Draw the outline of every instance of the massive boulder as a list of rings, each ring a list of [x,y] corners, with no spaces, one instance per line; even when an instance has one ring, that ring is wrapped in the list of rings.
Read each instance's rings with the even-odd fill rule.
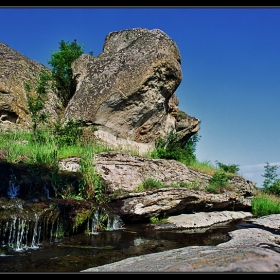
[[[31,87],[30,95],[34,96],[36,87],[36,82],[40,73],[43,69],[49,72],[49,69],[43,65],[30,59],[22,54],[14,50],[4,43],[0,42],[0,121],[1,127],[11,126],[26,127],[31,126],[31,116],[27,104],[27,92],[25,89],[25,84],[29,84]],[[47,92],[48,99],[45,105],[45,112],[50,114],[51,120],[55,120],[57,117],[59,106],[58,99],[52,91]]]
[[[143,154],[154,148],[155,142],[159,137],[164,137],[172,131],[178,136],[181,146],[185,145],[189,138],[199,130],[199,120],[190,116],[179,109],[179,98],[174,94],[182,79],[181,60],[179,50],[175,42],[161,30],[155,29],[136,28],[109,33],[106,37],[102,53],[96,57],[85,53],[72,63],[72,68],[76,82],[76,92],[65,109],[64,115],[57,96],[52,90],[47,91],[48,99],[45,105],[45,110],[50,116],[50,121],[54,122],[60,119],[65,122],[70,119],[75,120],[81,120],[85,125],[85,135],[99,139],[111,146],[121,147],[125,151],[133,151]],[[31,123],[31,117],[27,104],[27,92],[25,88],[27,82],[31,87],[31,95],[35,94],[37,80],[42,70],[50,71],[50,69],[41,64],[26,57],[0,41],[0,121],[1,127],[7,124],[17,124],[27,128]],[[98,129],[92,133],[92,124]]]
[[[178,108],[179,102],[175,92],[182,79],[182,73],[180,65],[181,61],[179,50],[175,42],[162,31],[157,29],[150,30],[143,28],[132,29],[109,33],[105,40],[102,53],[96,57],[85,53],[72,63],[72,68],[77,84],[76,91],[66,108],[63,120],[71,119],[80,120],[87,124],[95,125],[98,129],[94,134],[100,139],[112,145],[118,146],[128,150],[134,150],[140,153],[144,153],[154,147],[155,139],[166,136],[171,130],[176,133],[182,146],[186,144],[187,140],[199,130],[199,120],[187,115]]]

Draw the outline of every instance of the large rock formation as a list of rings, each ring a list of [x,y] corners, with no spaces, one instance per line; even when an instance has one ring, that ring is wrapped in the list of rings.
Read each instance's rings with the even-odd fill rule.
[[[68,119],[81,120],[88,124],[93,124],[99,128],[95,133],[97,137],[110,144],[144,153],[153,147],[156,139],[164,136],[172,130],[176,132],[183,146],[191,136],[199,130],[199,120],[189,116],[178,108],[179,101],[174,92],[181,82],[182,74],[180,65],[181,59],[178,47],[173,40],[160,30],[156,29],[150,30],[143,28],[132,29],[109,33],[106,37],[102,53],[97,57],[85,54],[81,56],[73,63],[72,67],[77,84],[76,92],[67,107],[64,116],[64,120]]]
[[[0,123],[1,127],[5,127],[8,123],[11,126],[20,125],[21,128],[30,126],[31,122],[31,118],[27,103],[27,92],[25,89],[25,84],[28,83],[31,87],[31,95],[34,95],[36,86],[36,82],[40,73],[43,69],[49,72],[49,69],[43,65],[37,62],[32,60],[18,52],[14,50],[4,43],[0,42]],[[57,118],[58,114],[59,105],[57,96],[52,91],[47,92],[48,98],[44,110],[50,114],[51,120],[55,120]]]
[[[99,129],[92,136],[106,142],[111,146],[117,146],[130,151],[135,151],[143,154],[152,149],[157,138],[166,136],[170,131],[175,132],[180,140],[181,145],[184,146],[188,139],[199,130],[199,120],[188,115],[179,109],[179,101],[175,92],[182,79],[182,73],[180,65],[181,59],[178,47],[173,40],[160,30],[156,29],[150,30],[143,28],[132,29],[109,33],[106,37],[102,53],[97,57],[85,53],[72,63],[72,68],[77,84],[75,93],[62,115],[62,109],[54,92],[49,90],[45,110],[50,116],[50,121],[54,122],[61,117],[63,121],[71,120],[81,120],[86,125],[93,125]],[[30,114],[28,110],[25,83],[29,83],[32,89],[31,94],[35,92],[36,82],[42,69],[49,71],[47,67],[28,58],[0,42],[0,122],[2,126],[8,122],[29,126],[31,122]]]
[[[106,37],[102,53],[97,57],[85,53],[72,63],[72,68],[77,84],[75,93],[65,110],[62,120],[70,119],[83,121],[86,126],[94,125],[99,129],[93,133],[110,146],[120,146],[129,150],[136,150],[141,154],[154,147],[156,139],[165,136],[171,131],[176,133],[182,146],[199,130],[199,120],[189,116],[179,109],[179,100],[174,94],[182,79],[180,52],[174,41],[159,29],[136,28],[109,33]],[[247,210],[251,207],[250,198],[256,192],[252,183],[239,176],[235,176],[230,182],[231,189],[219,194],[210,194],[205,191],[211,176],[189,169],[182,163],[170,160],[158,160],[133,156],[127,153],[103,153],[95,155],[93,164],[105,183],[106,193],[111,199],[110,207],[125,221],[146,221],[153,216],[171,215],[201,211]],[[0,60],[0,124],[9,123],[25,126],[30,125],[30,114],[28,110],[25,83],[28,82],[34,90],[41,69],[50,70],[41,64],[31,60],[1,43],[0,48],[1,55]],[[54,122],[59,116],[58,100],[54,92],[49,91],[46,109]],[[149,178],[160,181],[168,187],[147,191],[138,192],[139,185]],[[71,158],[59,161],[60,169],[73,172],[79,171],[79,158]],[[190,188],[179,186],[183,183],[190,184]],[[7,184],[4,185],[2,193],[7,193]]]
[[[106,193],[110,198],[109,206],[125,223],[138,222],[147,222],[152,217],[160,217],[176,215],[184,213],[219,211],[231,210],[238,211],[251,211],[251,198],[256,192],[253,182],[246,180],[242,177],[237,175],[232,177],[229,181],[230,187],[219,194],[209,193],[205,190],[212,176],[190,169],[183,164],[174,160],[154,159],[145,158],[117,152],[103,152],[95,155],[94,162],[95,169],[100,175],[106,186]],[[74,158],[60,160],[59,165],[60,169],[66,171],[77,171],[80,169],[79,164],[79,159]],[[138,187],[148,179],[152,179],[167,186],[163,188],[157,188],[147,191],[145,190],[139,191]],[[185,187],[180,187],[184,183]]]

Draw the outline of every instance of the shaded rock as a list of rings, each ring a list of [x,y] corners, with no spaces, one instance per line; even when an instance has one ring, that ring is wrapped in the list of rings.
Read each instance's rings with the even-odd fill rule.
[[[251,211],[251,198],[245,198],[233,192],[227,192],[220,194],[212,194],[201,191],[189,190],[185,188],[162,188],[154,191],[135,193],[119,196],[115,198],[111,198],[110,207],[126,222],[148,221],[152,217],[166,217],[185,213],[204,212],[228,210],[233,211]]]

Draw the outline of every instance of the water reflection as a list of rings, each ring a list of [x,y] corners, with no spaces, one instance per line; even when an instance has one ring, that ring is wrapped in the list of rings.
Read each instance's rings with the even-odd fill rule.
[[[226,233],[237,228],[240,224],[236,222],[226,226],[214,228],[202,233],[168,230],[154,230],[144,225],[129,225],[124,228],[102,232],[98,234],[79,234],[63,238],[64,239],[48,242],[43,242],[36,250],[31,248],[25,251],[17,252],[12,250],[4,252],[0,250],[0,272],[78,272],[85,269],[102,265],[118,261],[127,258],[151,253],[162,252],[167,250],[196,245],[198,246],[215,245],[230,240]]]

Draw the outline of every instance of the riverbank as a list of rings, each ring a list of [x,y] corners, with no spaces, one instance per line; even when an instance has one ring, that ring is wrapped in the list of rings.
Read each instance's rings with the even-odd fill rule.
[[[229,233],[231,239],[227,242],[214,246],[193,246],[156,253],[134,257],[113,263],[80,271],[86,273],[91,273],[95,272],[106,273],[114,272],[121,273],[125,272],[128,273],[163,273],[177,273],[210,272],[269,272],[273,273],[280,272],[280,237],[279,233],[280,223],[280,214],[275,214],[264,217],[249,219],[253,227],[235,230]]]

